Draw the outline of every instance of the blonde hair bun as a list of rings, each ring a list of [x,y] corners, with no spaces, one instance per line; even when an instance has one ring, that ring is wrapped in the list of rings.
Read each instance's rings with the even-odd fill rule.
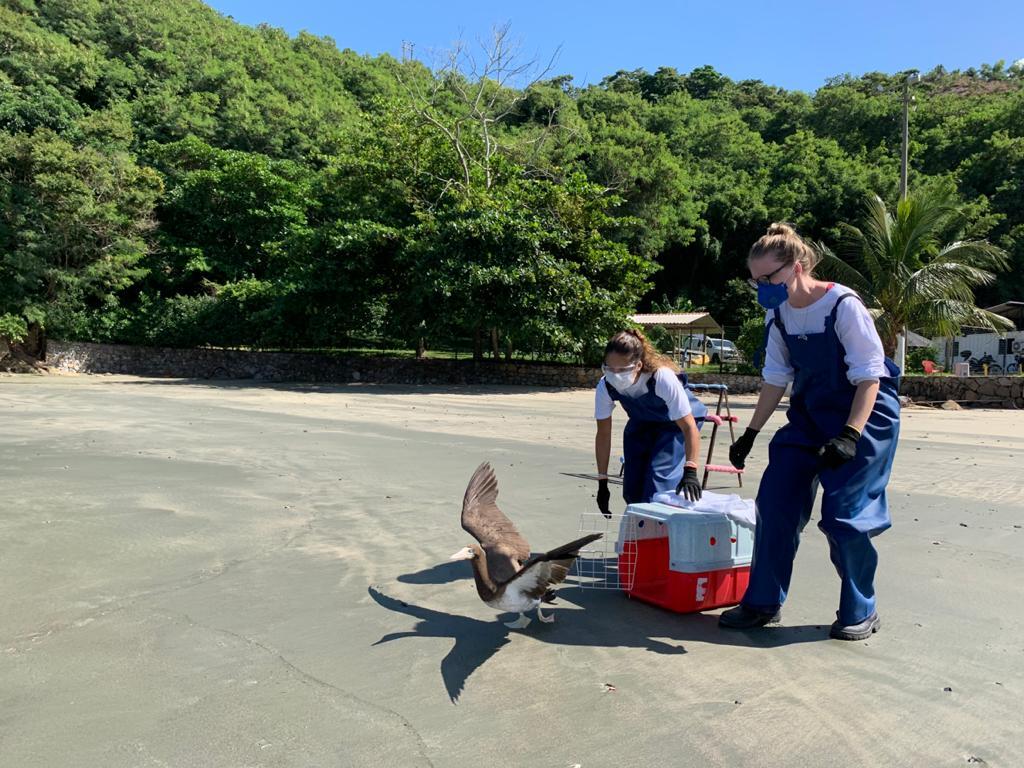
[[[776,222],[771,224],[770,224],[766,232],[766,236],[773,236],[796,237],[797,233],[793,227],[783,222]]]
[[[791,225],[780,222],[776,222],[769,225],[766,234],[753,244],[748,255],[748,262],[770,255],[775,257],[784,264],[800,263],[805,273],[811,275],[819,260],[819,255],[811,245],[804,241]]]

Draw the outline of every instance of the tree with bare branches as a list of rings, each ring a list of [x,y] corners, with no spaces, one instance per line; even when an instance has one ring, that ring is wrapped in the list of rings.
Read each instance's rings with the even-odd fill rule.
[[[443,136],[458,159],[461,175],[450,180],[450,185],[467,192],[476,182],[487,191],[496,184],[496,161],[500,154],[512,155],[513,147],[504,128],[530,94],[552,72],[559,51],[551,56],[546,65],[540,65],[537,58],[526,59],[522,56],[521,45],[510,37],[510,23],[493,28],[490,40],[479,41],[475,49],[460,41],[446,53],[427,83],[418,77],[400,76],[417,118]],[[557,128],[557,105],[548,111],[543,131],[530,142],[536,145],[543,144],[547,134]]]

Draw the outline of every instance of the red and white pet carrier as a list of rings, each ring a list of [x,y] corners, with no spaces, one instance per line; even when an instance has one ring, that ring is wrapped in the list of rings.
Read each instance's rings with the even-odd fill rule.
[[[753,502],[736,496],[705,492],[701,501],[683,506],[655,503],[629,505],[624,513],[609,520],[598,514],[585,513],[580,525],[583,531],[603,530],[609,534],[591,549],[582,551],[577,563],[577,574],[581,587],[588,588],[620,589],[633,597],[683,614],[737,604],[747,587],[753,546]]]

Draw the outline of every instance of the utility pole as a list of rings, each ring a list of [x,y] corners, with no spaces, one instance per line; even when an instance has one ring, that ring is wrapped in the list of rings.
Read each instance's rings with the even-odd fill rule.
[[[908,183],[908,156],[909,134],[909,109],[912,98],[910,94],[910,85],[920,81],[920,75],[915,71],[907,75],[903,84],[903,111],[902,134],[901,172],[900,181],[900,201],[906,199]]]
[[[901,160],[900,190],[899,197],[901,202],[906,199],[908,192],[908,163],[909,141],[909,110],[912,99],[910,92],[910,86],[920,80],[920,76],[916,70],[906,76],[903,83],[902,145]],[[906,346],[907,330],[905,326],[897,336],[896,363],[901,370],[905,372],[906,356]]]

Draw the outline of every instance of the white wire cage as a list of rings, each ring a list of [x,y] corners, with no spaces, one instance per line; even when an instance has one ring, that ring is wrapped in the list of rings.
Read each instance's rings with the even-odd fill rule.
[[[580,588],[606,590],[632,590],[634,582],[638,552],[636,522],[636,517],[618,513],[606,518],[603,514],[587,512],[580,514],[579,534],[603,533],[602,537],[580,550],[575,562],[572,574]]]

